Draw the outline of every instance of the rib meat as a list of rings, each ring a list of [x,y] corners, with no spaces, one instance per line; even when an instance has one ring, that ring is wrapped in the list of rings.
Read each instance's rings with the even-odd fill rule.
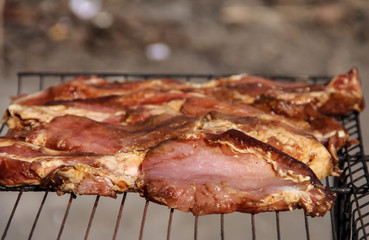
[[[327,115],[344,115],[352,111],[360,111],[365,107],[357,71],[354,67],[350,72],[335,77],[326,86],[310,85],[303,83],[283,83],[248,75],[240,75],[216,79],[203,84],[187,83],[171,79],[156,79],[141,81],[113,82],[97,77],[80,77],[34,94],[15,97],[3,120],[10,130],[5,137],[0,138],[0,184],[14,186],[34,184],[55,189],[60,194],[71,192],[78,194],[90,194],[114,197],[118,192],[135,191],[148,199],[173,208],[199,215],[215,213],[280,211],[303,207],[307,215],[322,216],[332,207],[335,197],[333,193],[322,186],[318,179],[331,175],[339,175],[336,150],[349,143],[348,134],[338,122]]]
[[[191,84],[181,84],[172,80],[153,80],[142,83],[110,83],[119,88],[114,90],[118,94],[120,87],[125,95],[113,95],[94,98],[85,98],[86,94],[77,99],[57,100],[53,98],[45,98],[42,107],[36,104],[26,105],[19,100],[9,106],[7,113],[3,120],[12,129],[22,129],[23,127],[49,121],[58,116],[69,114],[86,117],[98,121],[120,124],[140,124],[153,115],[165,114],[171,116],[179,114],[184,114],[196,116],[202,116],[211,111],[215,111],[240,116],[249,116],[264,113],[275,115],[281,115],[289,120],[282,120],[293,122],[295,126],[314,135],[321,143],[326,144],[333,154],[348,142],[348,134],[343,128],[341,124],[331,117],[321,114],[313,103],[318,102],[307,97],[327,96],[333,95],[337,96],[339,89],[341,95],[350,95],[352,99],[363,105],[359,79],[354,68],[350,73],[341,75],[333,79],[326,87],[318,86],[309,86],[304,83],[278,83],[252,76],[233,77],[221,79],[192,88],[188,88]],[[88,96],[109,94],[103,89],[113,89],[104,85],[109,84],[100,79],[101,86],[93,88]],[[240,95],[232,91],[242,91],[242,95],[252,102],[252,105],[231,102]],[[77,83],[87,85],[91,80],[77,80],[68,83],[73,85]],[[54,93],[60,87],[69,85],[65,83],[43,92]],[[297,101],[293,96],[306,99]],[[286,94],[275,95],[283,90]],[[215,95],[218,99],[206,96],[207,95]],[[217,91],[221,91],[223,96],[218,96]],[[147,89],[148,85],[157,88]],[[174,88],[183,90],[167,90]],[[194,91],[202,91],[202,95]],[[326,104],[334,102],[327,100]],[[252,91],[255,87],[260,90]],[[101,87],[103,92],[98,93]],[[227,94],[223,91],[231,91]]]
[[[338,175],[340,172],[337,166],[337,161],[333,158],[325,147],[311,135],[304,132],[286,123],[267,115],[260,115],[245,117],[240,117],[212,112],[202,117],[196,117],[181,115],[165,118],[161,115],[149,118],[144,124],[127,126],[98,122],[87,118],[69,115],[54,118],[50,123],[44,124],[36,127],[31,130],[11,131],[7,134],[7,138],[22,140],[34,144],[56,150],[75,152],[89,152],[101,154],[111,154],[119,152],[127,152],[135,150],[142,150],[146,148],[154,146],[163,141],[174,137],[187,134],[199,130],[217,134],[222,133],[230,129],[236,129],[245,133],[261,141],[265,142],[301,161],[308,165],[320,179],[330,175]]]
[[[142,99],[135,104],[132,103],[131,96],[115,96],[92,99],[83,99],[52,102],[46,106],[25,106],[17,104],[11,104],[3,121],[6,122],[9,128],[19,130],[27,127],[49,122],[56,117],[67,114],[85,117],[98,121],[117,124],[132,125],[141,124],[151,117],[165,114],[170,117],[181,114],[196,116],[203,116],[211,111],[215,111],[231,115],[240,116],[254,116],[260,114],[268,114],[281,121],[288,122],[298,128],[315,136],[318,140],[324,144],[328,143],[330,138],[336,138],[334,149],[340,149],[348,140],[348,134],[339,122],[333,118],[321,114],[311,105],[292,106],[288,103],[283,101],[269,98],[263,98],[254,103],[253,106],[249,105],[231,103],[214,99],[210,97],[203,97],[195,96],[190,93],[179,93],[177,90],[173,95],[169,95],[167,98],[161,97],[161,92],[154,94],[146,99]],[[140,95],[143,94],[140,90]]]
[[[0,138],[0,184],[8,186],[36,185],[49,186],[57,184],[64,184],[62,189],[58,190],[65,192],[73,192],[77,194],[82,194],[108,196],[115,197],[117,192],[122,192],[134,187],[142,159],[143,152],[135,152],[123,154],[109,155],[105,155],[90,153],[73,153],[53,150],[43,147],[21,141],[3,138]],[[69,167],[76,169],[83,169],[65,177],[65,182],[55,177],[51,177],[56,171]]]
[[[88,152],[100,154],[112,154],[120,152],[127,152],[135,150],[142,150],[155,145],[167,139],[194,131],[199,123],[195,117],[181,115],[166,119],[160,119],[160,116],[151,118],[150,121],[138,126],[127,126],[98,122],[84,117],[80,117],[72,115],[65,115],[53,119],[50,123],[38,126],[31,130],[15,131],[11,131],[7,134],[7,138],[23,140],[37,145],[60,151],[79,152]]]
[[[268,115],[262,115],[243,117],[222,114],[215,112],[211,112],[204,117],[208,120],[204,122],[202,129],[210,132],[217,133],[225,132],[228,129],[236,129],[243,132],[252,137],[270,145],[304,163],[312,169],[319,179],[322,179],[330,175],[339,176],[341,172],[338,167],[338,159],[332,156],[325,146],[318,141],[315,137],[289,124],[274,118]]]
[[[362,111],[364,107],[364,101],[357,69],[353,68],[348,72],[334,77],[326,86],[314,85],[309,85],[303,82],[278,82],[263,78],[244,74],[213,80],[203,84],[187,83],[171,79],[155,79],[143,81],[115,82],[110,82],[105,79],[94,77],[79,77],[69,82],[52,87],[31,95],[21,96],[16,97],[14,103],[27,106],[42,105],[52,101],[78,99],[95,98],[116,95],[127,95],[143,89],[172,90],[179,90],[187,92],[196,92],[223,100],[248,104],[252,104],[257,100],[259,96],[266,96],[293,103],[294,105],[312,104],[319,109],[322,113],[332,115],[344,115],[351,111]]]
[[[287,83],[277,82],[262,78],[249,75],[237,75],[226,78],[222,78],[205,83],[199,90],[202,94],[215,96],[217,99],[230,100],[234,102],[239,102],[247,104],[252,104],[261,96],[266,96],[289,102],[295,105],[311,104],[317,108],[321,113],[331,115],[344,115],[352,111],[362,111],[365,105],[364,103],[360,80],[357,69],[353,68],[348,72],[334,77],[326,86],[316,85],[310,85],[300,82]]]
[[[263,102],[254,103],[257,107],[241,104],[234,104],[209,98],[199,97],[193,97],[185,100],[181,108],[181,113],[197,116],[202,116],[210,111],[214,110],[226,114],[236,116],[245,117],[245,118],[262,116],[273,124],[268,124],[270,129],[274,129],[267,134],[275,134],[275,128],[277,129],[282,125],[290,126],[290,128],[304,132],[308,135],[312,135],[321,143],[325,145],[330,152],[334,160],[333,168],[336,169],[331,173],[338,173],[340,172],[337,166],[338,162],[337,151],[345,145],[350,143],[348,132],[344,128],[337,120],[333,118],[320,113],[311,105],[291,106],[287,103],[279,100],[274,101],[267,99],[264,101],[268,100],[268,104],[263,104]],[[316,172],[319,177],[326,176],[326,174],[319,174]],[[301,141],[301,145],[306,144]],[[294,135],[292,133],[289,138]],[[288,152],[290,153],[294,151],[293,150]],[[323,168],[327,169],[331,168]]]
[[[96,194],[106,196],[115,196],[115,193],[130,190],[139,192],[145,197],[166,206],[199,215],[215,213],[228,213],[236,211],[252,213],[268,211],[277,211],[291,210],[295,208],[303,208],[306,214],[314,216],[322,216],[333,206],[335,197],[334,193],[323,187],[312,171],[304,164],[270,146],[244,134],[236,130],[230,130],[221,134],[214,134],[200,131],[163,141],[158,145],[143,151],[137,151],[112,155],[106,155],[87,153],[69,153],[51,150],[20,141],[1,138],[0,143],[0,183],[7,185],[40,184],[44,186],[50,186],[62,193],[67,192],[73,192],[77,194]]]
[[[129,111],[143,105],[157,106],[164,105],[169,102],[175,102],[175,100],[180,100],[201,95],[201,94],[189,92],[185,92],[174,90],[140,89],[132,93],[124,95],[113,95],[100,97],[49,101],[41,105],[25,105],[22,103],[17,101],[9,106],[6,114],[3,120],[12,129],[20,129],[28,125],[33,125],[39,122],[48,122],[55,117],[68,114],[86,117],[99,121],[114,123],[118,124],[126,121],[127,117],[127,111]]]
[[[111,83],[106,80],[97,78],[78,78],[70,82],[61,84],[30,96],[21,97],[11,104],[3,120],[12,129],[21,129],[25,126],[34,125],[40,122],[48,122],[55,117],[67,114],[82,116],[98,121],[120,124],[140,124],[153,115],[166,114],[170,116],[181,114],[199,116],[204,115],[210,111],[216,111],[239,116],[247,116],[264,113],[281,115],[293,121],[297,127],[314,135],[321,143],[326,144],[333,154],[348,142],[348,134],[336,120],[321,114],[317,111],[329,114],[345,114],[349,111],[354,110],[360,111],[365,107],[357,71],[354,67],[350,72],[337,76],[326,86],[311,86],[304,83],[281,83],[254,76],[240,75],[215,80],[202,84],[182,83],[178,81],[167,79],[159,79],[140,82]],[[329,108],[336,112],[328,113]],[[339,104],[336,108],[331,104]],[[216,98],[211,99],[208,95]]]
[[[180,86],[184,84],[180,81],[172,79],[154,79],[143,81],[111,82],[105,79],[94,76],[88,77],[84,77],[77,77],[71,81],[54,86],[48,88],[35,94],[18,96],[14,98],[14,102],[18,104],[30,106],[39,105],[37,106],[43,105],[48,102],[61,100],[82,99],[93,98],[116,95],[124,95],[132,93],[141,89],[155,89],[168,90],[180,88]]]
[[[176,128],[167,133],[162,129],[173,119],[185,119],[182,114],[201,117],[212,111],[218,111],[228,115],[239,116],[232,119],[242,123],[242,128],[230,123],[228,116],[227,121],[217,119],[216,123],[225,131],[230,128],[236,128],[287,153],[311,167],[320,180],[329,175],[339,175],[337,151],[349,141],[348,134],[342,126],[335,119],[323,115],[313,109],[303,106],[295,107],[293,111],[296,115],[286,118],[274,115],[274,113],[280,113],[280,104],[270,103],[266,114],[262,111],[267,106],[259,106],[259,109],[249,105],[235,104],[204,97],[192,97],[186,98],[189,94],[175,94],[179,98],[160,105],[144,104],[145,100],[141,100],[143,105],[130,108],[120,100],[128,98],[117,96],[83,100],[63,101],[67,105],[44,106],[30,106],[14,105],[9,108],[14,116],[19,116],[21,124],[14,124],[19,126],[26,125],[34,126],[30,130],[15,131],[11,134],[33,143],[60,150],[77,151],[84,151],[102,153],[121,151],[129,151],[135,148],[140,149],[157,144],[167,136],[172,136],[182,134],[184,129]],[[96,105],[108,106],[112,103],[112,111],[118,99],[123,106],[117,105],[116,110],[119,106],[126,109],[123,117],[114,118],[106,114],[105,108],[96,107]],[[148,126],[145,122],[153,119],[160,119],[167,122],[157,127]],[[87,119],[88,117],[97,121],[108,122],[112,119],[119,120],[128,126],[99,123]],[[74,112],[83,118],[70,115],[66,117],[60,115]],[[82,103],[87,105],[79,111],[74,107]],[[149,99],[164,99],[153,94]],[[91,102],[97,104],[90,106],[91,110],[84,111]],[[133,131],[137,126],[141,126],[141,131]],[[13,122],[19,118],[14,117],[7,122]],[[216,124],[214,120],[206,125]],[[75,129],[89,129],[82,132]],[[283,109],[287,109],[286,104],[282,104]],[[101,146],[97,151],[94,146]],[[37,118],[37,124],[28,122],[33,122]],[[120,112],[118,111],[107,114],[115,114]],[[59,107],[62,111],[54,111]],[[100,117],[105,115],[105,119]],[[45,122],[51,124],[41,124]],[[17,111],[16,106],[20,107]]]

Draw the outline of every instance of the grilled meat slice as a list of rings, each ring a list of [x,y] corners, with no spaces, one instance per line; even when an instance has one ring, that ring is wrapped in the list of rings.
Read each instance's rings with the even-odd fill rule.
[[[340,123],[334,118],[330,116],[325,115],[321,113],[311,104],[296,105],[290,102],[287,102],[283,100],[279,100],[275,98],[264,96],[262,96],[255,101],[252,105],[255,107],[273,115],[280,115],[298,124],[301,128],[311,132],[315,136],[323,143],[327,143],[330,137],[337,135],[341,138],[338,145],[336,147],[338,149],[344,146],[344,145],[348,139],[348,134]]]
[[[123,95],[113,95],[83,99],[60,100],[58,101],[50,101],[42,105],[47,106],[64,105],[70,107],[76,107],[76,108],[97,110],[103,112],[112,112],[124,110],[124,107],[130,106],[151,105],[160,105],[166,102],[181,99],[186,99],[192,97],[199,96],[203,96],[202,94],[191,92],[185,92],[177,90],[167,90],[146,88],[144,89],[140,89],[131,93]]]
[[[84,179],[82,172],[71,175],[69,180],[73,180],[75,184],[65,184],[63,192],[71,192],[71,187],[78,189],[73,192],[83,194],[95,194],[105,196],[115,196],[117,192],[122,192],[134,187],[138,172],[138,167],[142,161],[142,153],[134,152],[125,154],[107,155],[103,155],[91,153],[73,153],[53,150],[43,147],[12,139],[0,138],[0,184],[8,186],[39,185],[48,186],[57,180],[49,176],[57,169],[69,166],[75,168],[84,166],[89,169],[90,179]],[[87,187],[84,181],[89,182],[88,187],[91,188],[87,191],[80,191],[79,188],[86,189]],[[95,189],[101,189],[100,193]]]
[[[328,116],[321,113],[311,104],[296,105],[286,101],[264,96],[262,96],[252,105],[266,112],[283,116],[293,122],[300,128],[313,135],[323,144],[324,144],[331,154],[336,163],[335,172],[341,171],[337,168],[338,162],[337,151],[345,146],[349,146],[355,143],[355,140],[349,139],[349,134],[337,120],[331,116]]]
[[[365,104],[359,76],[357,68],[353,68],[348,72],[337,76],[333,78],[325,88],[325,91],[328,92],[329,96],[326,101],[320,101],[318,105],[319,111],[324,114],[333,115],[343,115],[347,114],[351,111],[355,111],[360,112],[365,108]]]
[[[126,95],[113,95],[93,98],[50,101],[42,105],[33,105],[29,106],[18,102],[13,103],[9,106],[6,114],[3,119],[11,129],[21,129],[25,126],[34,125],[40,122],[49,122],[55,117],[68,114],[86,117],[99,121],[119,124],[126,121],[128,116],[130,115],[126,113],[143,105],[156,106],[166,105],[170,102],[175,102],[175,100],[180,100],[201,95],[197,93],[185,92],[174,90],[141,89]]]
[[[25,127],[36,125],[40,122],[49,122],[55,117],[67,114],[77,115],[90,118],[94,120],[118,124],[140,124],[153,115],[165,114],[169,117],[179,114],[202,116],[211,111],[216,111],[239,116],[247,116],[259,114],[263,111],[269,114],[275,114],[282,115],[291,120],[282,120],[294,122],[295,126],[312,134],[331,151],[333,156],[337,156],[335,152],[349,142],[348,134],[336,120],[321,114],[317,110],[329,114],[326,109],[335,109],[333,114],[344,114],[352,110],[361,111],[364,105],[357,69],[353,69],[348,73],[337,76],[326,86],[310,86],[305,83],[281,83],[253,76],[242,75],[223,78],[202,84],[181,83],[177,81],[165,79],[140,82],[112,83],[102,79],[90,78],[78,78],[68,83],[64,83],[51,88],[33,96],[22,97],[9,106],[7,113],[3,120],[12,129],[21,129]],[[340,106],[336,108],[329,107],[340,97]],[[83,86],[76,94],[71,94],[78,86]],[[217,97],[217,99],[207,97],[203,94]],[[201,97],[193,92],[201,92]],[[31,100],[44,97],[44,100]],[[150,85],[154,89],[147,89]],[[244,104],[236,104],[240,101]],[[243,103],[251,103],[251,106]],[[99,96],[96,98],[85,98]]]
[[[348,72],[334,77],[326,86],[316,85],[309,85],[299,82],[287,83],[277,82],[262,78],[249,75],[237,75],[226,78],[222,78],[205,83],[198,91],[206,95],[211,95],[218,99],[240,103],[252,104],[261,96],[266,96],[292,103],[296,105],[313,104],[321,113],[329,115],[343,115],[347,114],[351,111],[362,111],[365,107],[360,80],[357,69],[353,68]]]
[[[229,129],[236,129],[243,132],[252,137],[270,145],[304,163],[312,169],[319,179],[322,179],[330,175],[339,176],[341,172],[338,167],[338,159],[332,157],[330,153],[325,146],[318,141],[314,136],[298,129],[288,123],[279,120],[268,115],[262,115],[243,117],[222,114],[217,112],[211,112],[204,117],[208,120],[203,123],[202,129],[215,133],[221,133],[226,131]]]
[[[339,149],[347,143],[348,139],[348,134],[339,122],[331,117],[320,114],[312,105],[304,105],[296,106],[283,101],[269,98],[263,98],[254,103],[254,106],[242,104],[235,104],[206,97],[194,97],[190,93],[184,94],[175,93],[172,97],[164,98],[159,96],[161,105],[153,105],[154,94],[150,101],[143,100],[135,105],[129,101],[121,101],[124,97],[118,96],[68,101],[58,101],[57,105],[39,106],[25,106],[17,104],[13,104],[9,106],[7,114],[4,119],[10,129],[14,129],[18,130],[32,126],[36,126],[41,123],[50,122],[53,118],[67,114],[85,117],[98,121],[119,124],[134,125],[141,124],[151,117],[165,114],[169,117],[181,114],[196,116],[203,116],[211,111],[216,111],[227,114],[238,116],[254,116],[260,114],[267,114],[272,115],[274,119],[285,122],[313,135],[323,144],[328,144],[330,138],[335,138],[333,149]],[[173,100],[174,97],[179,99]]]
[[[180,109],[181,113],[188,115],[197,116],[203,116],[212,111],[215,111],[231,115],[240,116],[251,116],[259,114],[266,113],[264,111],[247,104],[241,104],[233,103],[225,101],[221,101],[211,97],[193,97],[185,100],[182,105]]]
[[[180,81],[172,79],[154,79],[143,81],[112,82],[105,79],[94,76],[87,77],[81,76],[68,82],[62,83],[58,85],[50,87],[42,91],[29,95],[21,95],[14,98],[14,103],[30,106],[40,106],[52,101],[95,98],[116,95],[124,95],[132,93],[141,89],[155,89],[168,90],[180,88],[184,84]]]
[[[41,125],[31,130],[11,131],[7,134],[7,138],[17,139],[56,150],[75,152],[89,152],[101,154],[111,154],[119,152],[127,152],[135,150],[142,150],[155,145],[167,139],[192,133],[198,130],[219,134],[231,129],[236,129],[243,132],[284,152],[308,165],[320,179],[330,175],[340,175],[336,159],[332,158],[327,149],[311,135],[304,132],[289,124],[267,115],[258,115],[246,117],[241,117],[212,112],[202,117],[196,117],[181,115],[168,117],[160,115],[152,117],[142,124],[138,125],[127,126],[98,122],[86,118],[69,115],[54,118],[50,123]]]
[[[324,115],[317,111],[315,107],[311,105],[295,105],[279,100],[267,98],[263,98],[263,102],[259,101],[252,106],[243,104],[234,104],[209,98],[197,97],[185,99],[181,107],[181,113],[197,116],[202,116],[211,111],[214,110],[224,114],[235,116],[237,118],[243,117],[246,119],[254,118],[256,119],[261,117],[275,123],[275,126],[287,125],[292,129],[298,130],[305,133],[307,135],[312,135],[321,143],[325,145],[332,155],[334,159],[334,172],[339,173],[340,171],[337,166],[337,150],[341,149],[345,144],[350,144],[349,134],[337,120],[331,117]],[[268,124],[271,129],[274,125]],[[261,126],[266,126],[267,122]],[[324,175],[316,174],[320,177]]]
[[[56,150],[74,152],[88,152],[100,154],[113,154],[119,152],[127,152],[135,150],[141,150],[156,145],[162,141],[171,138],[194,131],[199,123],[196,118],[189,116],[181,115],[173,117],[169,119],[160,119],[160,116],[152,118],[145,123],[138,126],[128,126],[118,125],[95,121],[84,117],[80,117],[72,115],[66,115],[54,118],[50,123],[38,126],[31,130],[11,131],[7,134],[7,138],[19,139],[34,144]]]
[[[187,83],[171,79],[155,79],[143,81],[129,82],[110,82],[104,79],[93,77],[88,78],[84,77],[79,77],[69,82],[60,84],[31,95],[14,97],[14,103],[28,106],[43,105],[49,102],[53,102],[61,100],[82,99],[105,97],[105,96],[126,95],[139,92],[146,89],[152,89],[163,91],[176,90],[186,92],[196,92],[208,96],[212,96],[219,100],[252,104],[261,96],[266,96],[293,103],[297,105],[306,104],[312,104],[319,109],[322,113],[330,115],[344,115],[351,111],[362,111],[364,107],[364,103],[360,80],[357,69],[353,68],[348,72],[334,77],[326,86],[316,85],[309,85],[303,82],[278,82],[263,78],[245,74],[216,79],[203,84]],[[147,90],[137,94],[145,97],[151,95],[146,93]],[[140,98],[135,98],[140,102]]]
[[[185,212],[189,211],[196,215],[201,215],[213,213],[228,213],[236,211],[252,213],[268,211],[279,211],[303,208],[306,214],[314,216],[322,216],[333,206],[335,197],[334,193],[323,187],[315,175],[306,165],[268,145],[263,143],[236,130],[230,130],[221,134],[214,134],[201,131],[166,140],[158,145],[143,151],[136,151],[111,155],[104,155],[88,153],[69,153],[51,150],[23,142],[0,138],[0,183],[10,186],[15,186],[33,183],[55,188],[59,194],[66,192],[73,192],[77,194],[94,194],[114,197],[116,193],[129,190],[139,192],[148,199]]]
[[[163,142],[148,152],[142,165],[142,175],[138,181],[138,186],[144,190],[143,195],[149,199],[172,208],[200,215],[215,213],[228,213],[236,211],[251,213],[255,213],[267,211],[279,211],[297,208],[304,208],[306,214],[314,216],[321,216],[329,210],[335,198],[333,193],[323,187],[312,171],[302,163],[268,145],[248,136],[238,130],[230,130],[221,134],[199,133]]]

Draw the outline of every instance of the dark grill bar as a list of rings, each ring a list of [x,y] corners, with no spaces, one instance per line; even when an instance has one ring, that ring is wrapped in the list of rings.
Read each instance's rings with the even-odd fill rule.
[[[301,222],[297,215],[303,211],[296,210],[292,213],[282,212],[263,214],[222,214],[209,217],[196,217],[192,218],[194,222],[186,233],[181,232],[182,228],[187,228],[183,224],[184,219],[189,215],[160,206],[141,199],[142,213],[140,209],[132,209],[131,205],[136,201],[135,193],[123,193],[121,201],[116,201],[117,205],[111,218],[115,219],[110,232],[112,239],[151,239],[160,233],[160,229],[149,228],[162,219],[169,224],[162,230],[162,239],[201,239],[202,233],[206,231],[213,231],[216,239],[233,239],[231,234],[235,234],[234,225],[241,224],[238,239],[263,239],[263,231],[275,231],[275,239],[291,239],[287,234],[291,226],[285,221],[292,221],[288,218],[292,215],[293,222],[302,224],[296,228],[303,229],[298,239],[323,239],[316,236],[315,224],[316,218],[311,218],[304,215]],[[367,165],[369,159],[364,153],[361,135],[361,129],[358,114],[354,113],[339,119],[349,132],[352,139],[358,140],[358,144],[343,149],[339,152],[340,162],[340,167],[343,171],[343,179],[328,177],[324,184],[338,195],[335,207],[330,212],[325,231],[331,233],[330,238],[335,240],[358,239],[369,239],[369,176]],[[11,187],[0,186],[0,197],[18,192],[13,205],[8,207],[11,213],[7,216],[0,211],[0,219],[4,219],[4,224],[0,225],[1,240],[10,239],[10,234],[16,227],[16,219],[25,198],[31,192],[43,192],[43,197],[37,205],[33,221],[29,222],[30,229],[24,239],[37,239],[37,233],[41,233],[44,229],[40,221],[51,216],[45,213],[51,210],[47,206],[51,204],[50,198],[54,191],[50,189],[45,189],[35,186]],[[227,75],[210,75],[204,74],[188,75],[176,74],[172,75],[164,74],[91,73],[28,72],[18,74],[18,86],[17,93],[21,95],[30,83],[38,88],[43,89],[58,82],[67,81],[78,75],[98,75],[113,80],[126,81],[132,79],[138,80],[151,78],[170,77],[186,81],[193,81],[204,82],[215,77]],[[56,239],[62,239],[68,232],[66,224],[74,219],[68,217],[73,210],[72,201],[78,203],[80,198],[70,193],[68,202],[65,202],[65,198],[60,197],[60,204],[65,207],[63,211],[64,215],[55,233]],[[94,229],[99,219],[99,211],[103,211],[100,206],[108,199],[97,196],[91,210],[88,215],[87,227],[81,238],[92,239],[95,233]],[[290,81],[305,80],[313,84],[323,84],[331,78],[324,76],[304,76],[300,77],[282,76],[265,76],[277,80]],[[132,216],[140,215],[140,223],[132,227]],[[4,135],[7,129],[3,124],[0,129],[0,134]],[[211,228],[207,227],[214,217],[217,221]],[[234,216],[244,221],[232,221]],[[266,229],[263,224],[269,224],[272,228]],[[130,238],[129,229],[133,232],[132,238]],[[44,239],[51,239],[46,235]]]
[[[143,214],[142,219],[140,231],[139,240],[142,240],[143,238],[144,228],[146,219],[147,211],[149,205],[149,201],[147,200],[146,200]]]
[[[252,214],[251,217],[252,231],[252,239],[255,240],[256,238],[255,223],[255,214]]]
[[[173,217],[174,209],[171,209],[170,211],[168,225],[167,236],[167,240],[170,240],[170,236],[172,223]]]
[[[224,214],[221,214],[220,220],[221,224],[221,228],[220,226],[221,230],[221,240],[224,240]]]
[[[40,215],[45,202],[49,192],[50,191],[46,190],[44,196],[42,200],[38,211],[32,226],[31,231],[28,238],[29,240],[32,239],[32,236],[38,221]]]
[[[200,217],[196,216],[195,216],[194,231],[194,240],[197,240],[198,238],[198,218]]]
[[[309,240],[310,240],[309,226],[308,222],[308,218],[305,214],[305,223],[306,235],[306,239]]]
[[[96,210],[100,197],[101,196],[96,196],[96,199],[91,213],[88,225],[84,239],[85,240],[89,239],[88,238],[89,233],[91,228],[92,223]]]
[[[58,232],[57,240],[59,240],[61,237],[64,227],[66,220],[68,216],[69,212],[72,202],[73,198],[74,198],[73,194],[70,194],[70,196],[66,210],[64,216],[62,223],[60,227],[59,234]]]
[[[15,203],[12,211],[5,228],[2,236],[1,240],[4,240],[7,234],[9,227],[11,223],[16,210],[21,197],[23,193],[23,189],[22,188],[19,192],[17,199]]]
[[[277,211],[276,214],[276,220],[277,234],[277,239],[280,240],[281,238],[280,234],[280,230],[279,215],[279,211]]]
[[[114,231],[113,240],[115,240],[117,236],[118,231],[121,219],[124,206],[124,205],[126,198],[127,194],[126,191],[123,195],[121,204],[120,205],[119,211],[115,227]]]

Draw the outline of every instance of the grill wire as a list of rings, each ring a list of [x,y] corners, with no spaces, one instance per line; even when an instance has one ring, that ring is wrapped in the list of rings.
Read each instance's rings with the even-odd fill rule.
[[[358,113],[352,113],[339,119],[350,134],[350,139],[356,139],[359,143],[339,151],[340,167],[343,171],[343,179],[328,177],[324,184],[337,194],[336,206],[330,211],[331,235],[333,240],[360,239],[369,239],[369,176],[367,165],[369,158],[364,154]],[[18,74],[18,83],[17,94],[22,94],[25,87],[31,81],[39,87],[35,90],[41,90],[51,85],[69,80],[76,76],[83,75],[87,76],[94,75],[114,80],[125,81],[132,79],[136,80],[152,78],[175,78],[185,81],[204,82],[210,79],[224,75],[205,75],[161,74],[93,73],[71,73],[49,72],[24,72]],[[30,231],[27,238],[32,239],[41,213],[51,190],[40,188],[36,186],[10,187],[0,186],[0,195],[9,192],[18,192],[18,194],[1,236],[1,240],[6,238],[18,206],[24,192],[43,192],[44,194],[39,206]],[[301,76],[297,77],[285,76],[265,76],[272,79],[292,82],[304,80],[312,84],[324,84],[331,79],[326,76]],[[128,194],[123,193],[111,239],[117,239],[125,205]],[[56,239],[61,239],[75,195],[70,194],[58,232]],[[84,235],[84,239],[91,237],[90,233],[100,197],[96,196]],[[149,205],[149,201],[145,201],[139,230],[138,240],[144,239],[145,227]],[[173,239],[173,220],[177,211],[169,209],[166,240]],[[276,239],[289,239],[289,236],[282,235],[280,213],[275,211],[275,223]],[[257,215],[250,214],[251,239],[257,239],[257,228],[265,228],[256,222]],[[219,239],[224,240],[227,233],[225,215],[219,214]],[[309,222],[316,219],[304,216],[305,239],[310,240],[312,230]],[[193,236],[195,240],[199,239],[200,228],[199,223],[203,217],[194,217]],[[6,131],[6,126],[2,125],[0,129],[0,135],[4,135]],[[6,219],[6,216],[2,216],[0,211],[0,218]],[[302,240],[304,234],[300,234]]]

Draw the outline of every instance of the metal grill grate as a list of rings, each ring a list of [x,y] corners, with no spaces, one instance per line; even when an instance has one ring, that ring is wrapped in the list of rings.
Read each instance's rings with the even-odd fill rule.
[[[255,214],[225,214],[197,217],[150,203],[132,193],[124,193],[118,206],[100,209],[100,213],[109,209],[113,209],[113,213],[108,216],[110,223],[115,228],[110,228],[111,234],[103,237],[118,239],[201,239],[206,235],[213,236],[209,239],[265,239],[266,233],[274,239],[325,239],[330,238],[335,239],[369,239],[369,176],[367,166],[369,158],[365,156],[363,149],[359,119],[356,112],[339,119],[349,132],[352,139],[357,139],[359,143],[348,148],[344,148],[339,152],[340,166],[344,174],[342,179],[329,177],[325,181],[326,186],[336,192],[338,196],[334,209],[325,218],[311,218],[304,215],[302,211]],[[47,190],[35,186],[15,187],[11,188],[0,186],[0,199],[16,194],[13,205],[8,201],[1,201],[0,216],[0,230],[4,228],[1,239],[57,239],[68,238],[72,234],[73,238],[100,239],[94,220],[99,219],[99,206],[105,202],[115,203],[120,201],[96,197],[88,216],[85,228],[67,232],[68,224],[80,223],[81,216],[69,217],[71,213],[72,203],[82,200],[83,209],[88,208],[84,201],[90,201],[91,196],[83,196],[76,198],[74,194],[69,194],[69,200],[65,197],[55,197]],[[18,85],[17,94],[25,93],[24,88],[29,92],[34,92],[55,84],[69,80],[78,75],[96,75],[113,80],[124,81],[132,79],[138,80],[152,78],[170,77],[186,81],[204,82],[220,75],[142,74],[110,73],[70,73],[48,72],[24,72],[18,74]],[[58,208],[64,209],[57,222],[58,228],[53,230],[56,236],[43,234],[45,222],[52,221],[48,212],[53,211],[50,207],[50,202],[57,202]],[[302,76],[298,77],[282,76],[266,76],[273,79],[287,81],[299,81],[303,80],[313,84],[324,84],[331,78],[324,76]],[[26,194],[42,195],[34,192],[43,192],[43,197],[30,209],[19,209]],[[34,216],[27,222],[30,228],[29,232],[18,233],[19,225],[22,221],[21,214],[29,210],[32,217],[32,209],[37,209]],[[0,135],[4,135],[7,129],[3,124],[0,129]],[[158,224],[163,225],[165,221],[169,222],[165,228],[158,228]],[[134,223],[132,216],[140,216],[140,220]],[[192,227],[187,224],[193,220]],[[142,208],[142,214],[137,211]],[[7,216],[4,210],[9,210]],[[150,214],[149,209],[155,212]],[[141,208],[136,208],[138,203]]]

